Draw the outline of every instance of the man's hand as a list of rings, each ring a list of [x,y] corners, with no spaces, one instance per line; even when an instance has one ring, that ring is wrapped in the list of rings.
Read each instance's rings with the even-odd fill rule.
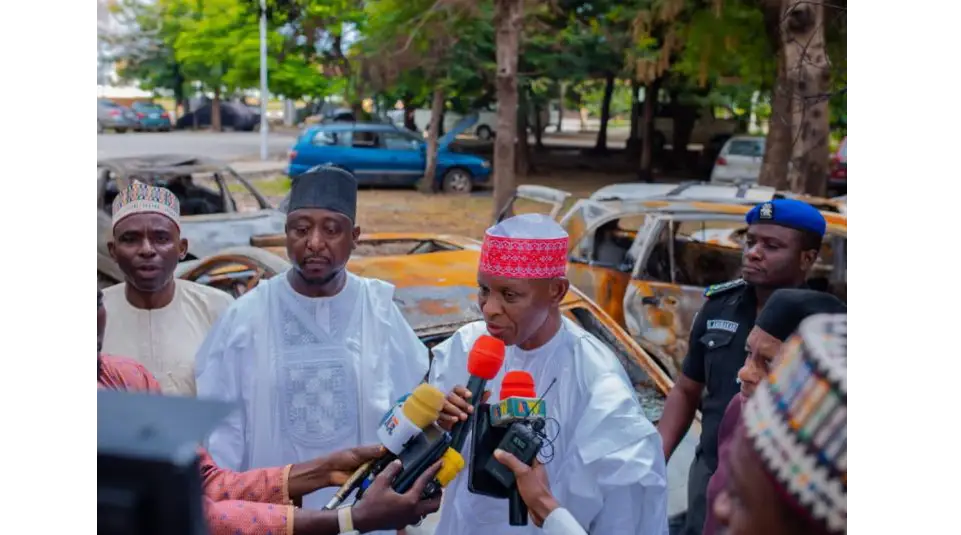
[[[288,481],[288,492],[292,499],[297,499],[321,488],[343,485],[352,474],[364,463],[378,459],[386,453],[386,449],[379,445],[372,446],[362,446],[339,451],[327,456],[303,463],[293,465],[290,471]]]
[[[518,490],[529,511],[531,517],[537,527],[542,527],[544,521],[550,513],[560,506],[551,493],[546,471],[543,465],[535,459],[533,466],[528,466],[511,454],[501,449],[495,449],[494,458],[514,473]]]
[[[383,446],[362,446],[339,451],[321,459],[321,469],[326,479],[326,483],[323,487],[343,485],[357,469],[367,462],[373,461],[381,457],[387,452]]]
[[[437,424],[447,431],[450,431],[455,423],[459,421],[466,421],[469,415],[473,413],[473,408],[470,401],[472,396],[470,391],[465,387],[458,385],[448,394]],[[486,391],[481,401],[486,403],[490,395],[490,391]]]
[[[420,476],[409,491],[401,496],[390,487],[395,477],[401,470],[401,461],[394,461],[382,472],[377,477],[365,493],[363,498],[353,506],[352,515],[355,529],[363,533],[371,531],[386,530],[400,530],[408,526],[417,524],[427,515],[438,510],[441,502],[440,496],[425,500],[421,500],[421,494],[428,483],[432,480],[441,466],[441,461],[437,462]]]

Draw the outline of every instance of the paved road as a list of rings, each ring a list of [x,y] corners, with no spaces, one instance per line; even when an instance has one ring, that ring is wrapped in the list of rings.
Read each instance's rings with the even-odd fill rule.
[[[259,159],[260,134],[253,132],[228,132],[222,133],[194,132],[144,133],[129,132],[124,134],[117,134],[109,131],[98,135],[98,159],[170,153],[199,154],[223,160]],[[268,151],[271,157],[284,157],[296,138],[291,134],[271,133],[268,138]]]
[[[247,160],[259,158],[260,137],[258,132],[226,132],[222,133],[178,131],[166,133],[141,133],[131,132],[120,134],[109,131],[98,135],[98,159],[156,154],[184,153],[189,154],[200,154],[223,160]],[[560,148],[580,148],[593,146],[596,134],[592,133],[575,134],[569,133],[554,135],[544,135],[544,142],[549,146]],[[294,133],[270,133],[268,140],[268,151],[271,158],[284,158],[295,139]],[[608,148],[624,148],[624,137],[620,132],[612,131],[608,140]],[[464,138],[464,146],[468,149],[481,143],[471,138]]]

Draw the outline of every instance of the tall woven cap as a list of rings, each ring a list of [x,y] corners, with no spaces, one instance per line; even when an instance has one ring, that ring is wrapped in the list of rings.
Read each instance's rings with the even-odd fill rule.
[[[558,223],[551,218],[540,214],[524,214],[507,219],[490,228],[486,231],[481,250],[479,271],[490,275],[509,278],[542,279],[562,277],[566,276],[567,264],[568,234]]]
[[[115,227],[119,221],[131,215],[143,213],[156,213],[168,217],[180,228],[180,206],[178,198],[168,189],[149,185],[138,181],[132,181],[126,189],[118,193],[112,204],[112,226]]]
[[[821,524],[831,533],[844,533],[846,529],[846,371],[847,329],[845,314],[818,314],[803,320],[796,334],[786,342],[779,361],[769,376],[744,406],[743,421],[747,434],[767,473],[795,508],[804,512],[815,522]]]

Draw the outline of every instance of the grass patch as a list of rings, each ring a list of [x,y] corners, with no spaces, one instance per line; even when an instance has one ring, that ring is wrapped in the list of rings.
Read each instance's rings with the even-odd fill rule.
[[[361,188],[358,195],[358,223],[365,232],[426,232],[461,235],[480,239],[493,220],[493,200],[489,191],[466,195],[423,194],[411,189],[383,189]],[[541,173],[517,181],[521,184],[537,184],[546,185],[571,192],[576,197],[586,197],[604,185],[631,180],[630,176],[613,176],[608,173],[572,171]],[[277,204],[289,190],[289,180],[285,175],[272,178],[253,180],[254,186],[273,203]],[[546,212],[548,206],[519,199],[515,206],[516,213]]]

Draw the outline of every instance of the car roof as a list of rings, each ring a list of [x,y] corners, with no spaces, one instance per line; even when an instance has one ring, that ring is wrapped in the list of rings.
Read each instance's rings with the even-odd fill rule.
[[[334,122],[315,125],[310,130],[314,132],[329,130],[340,130],[386,132],[395,132],[412,133],[410,132],[405,132],[393,124],[387,123],[359,122]]]
[[[600,188],[589,197],[591,201],[619,201],[661,199],[682,200],[687,199],[708,200],[717,201],[758,203],[771,200],[778,192],[772,187],[750,184],[737,185],[715,184],[690,181],[678,184],[666,183],[649,183],[639,182],[616,184]]]
[[[589,200],[606,204],[612,203],[638,201],[699,201],[709,203],[753,205],[779,198],[792,198],[806,202],[824,212],[840,212],[836,202],[829,199],[791,193],[781,192],[772,187],[755,184],[715,184],[693,181],[679,183],[649,183],[639,182],[616,184],[600,188],[590,196]]]
[[[125,173],[138,172],[146,172],[156,175],[176,175],[215,172],[229,167],[225,162],[204,156],[180,154],[160,154],[156,155],[117,158],[98,160],[98,167],[108,167],[116,171],[121,171]]]

